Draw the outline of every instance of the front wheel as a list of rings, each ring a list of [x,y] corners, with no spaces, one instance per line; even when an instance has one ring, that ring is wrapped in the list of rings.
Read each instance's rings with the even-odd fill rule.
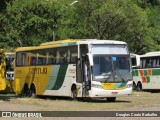
[[[133,90],[136,90],[137,88],[136,84],[137,83],[133,82]]]
[[[116,98],[117,97],[108,97],[110,98],[106,98],[107,102],[115,102]]]
[[[74,88],[71,92],[71,98],[74,100],[76,100],[77,94],[76,95],[76,90]]]
[[[142,84],[139,82],[138,82],[136,90],[138,91],[142,91]]]

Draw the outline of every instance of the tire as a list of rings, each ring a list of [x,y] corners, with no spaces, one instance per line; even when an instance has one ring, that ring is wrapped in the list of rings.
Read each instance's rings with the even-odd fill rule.
[[[72,100],[76,100],[77,96],[76,85],[74,83],[71,88],[71,98]]]
[[[134,81],[133,83],[133,90],[136,90],[137,87]]]
[[[115,102],[116,98],[117,97],[110,97],[105,99],[107,99],[107,102]]]
[[[139,81],[136,88],[136,91],[142,91],[142,85]]]
[[[76,95],[76,90],[74,88],[71,92],[71,96],[72,100],[76,100],[77,94]]]
[[[37,94],[36,96],[36,90],[34,85],[32,85],[30,89],[30,97],[35,98],[36,98]]]
[[[23,89],[23,91],[22,95],[25,96],[29,96],[29,89],[27,85],[25,85]]]

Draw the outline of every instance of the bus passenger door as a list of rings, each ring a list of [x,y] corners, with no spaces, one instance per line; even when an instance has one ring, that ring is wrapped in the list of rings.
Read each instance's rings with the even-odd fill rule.
[[[82,57],[82,70],[83,74],[82,72],[83,76],[82,74],[83,78],[83,82],[82,86],[83,84],[83,89],[81,90],[83,90],[82,94],[83,92],[83,97],[88,97],[89,95],[89,91],[91,88],[91,77],[90,73],[89,60],[87,55],[83,56]]]
[[[86,45],[80,45],[80,57],[77,61],[77,65],[76,72],[77,73],[76,82],[78,86],[77,97],[88,97],[90,88],[91,84],[90,86],[91,83],[90,80],[90,76],[89,72],[90,74],[89,62],[87,54],[88,50],[88,46]]]
[[[79,59],[81,58],[77,59],[76,72],[76,85],[77,93],[77,97],[82,97],[82,85],[83,81],[82,76],[82,68],[81,59]]]

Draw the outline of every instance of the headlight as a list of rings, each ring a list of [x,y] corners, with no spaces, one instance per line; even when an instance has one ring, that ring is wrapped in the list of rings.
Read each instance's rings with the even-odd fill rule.
[[[128,84],[127,83],[126,88],[130,88],[133,87],[133,84]]]
[[[102,88],[102,86],[101,85],[93,84],[92,83],[92,87],[99,88],[103,89]]]

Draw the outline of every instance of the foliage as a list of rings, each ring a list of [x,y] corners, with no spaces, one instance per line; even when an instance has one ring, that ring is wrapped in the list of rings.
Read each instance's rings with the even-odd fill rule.
[[[7,8],[7,13],[4,18],[3,21],[4,28],[6,29],[6,38],[8,38],[10,42],[8,42],[8,45],[12,47],[22,46],[31,45],[35,45],[48,41],[52,39],[52,35],[53,31],[56,31],[58,26],[58,21],[60,18],[60,14],[59,7],[58,3],[57,3],[53,1],[48,1],[48,2],[41,0],[24,0],[18,1],[20,0],[15,0],[13,3],[8,5]]]
[[[21,46],[26,46],[37,45],[44,42],[52,41],[53,37],[53,31],[57,40],[71,38],[78,38],[83,39],[87,38],[100,39],[110,39],[119,40],[127,42],[130,48],[131,52],[142,54],[151,51],[160,50],[160,45],[159,47],[160,39],[160,15],[159,11],[160,7],[160,0],[79,0],[73,4],[74,0],[2,0],[0,6],[0,47],[8,49],[15,48]]]

